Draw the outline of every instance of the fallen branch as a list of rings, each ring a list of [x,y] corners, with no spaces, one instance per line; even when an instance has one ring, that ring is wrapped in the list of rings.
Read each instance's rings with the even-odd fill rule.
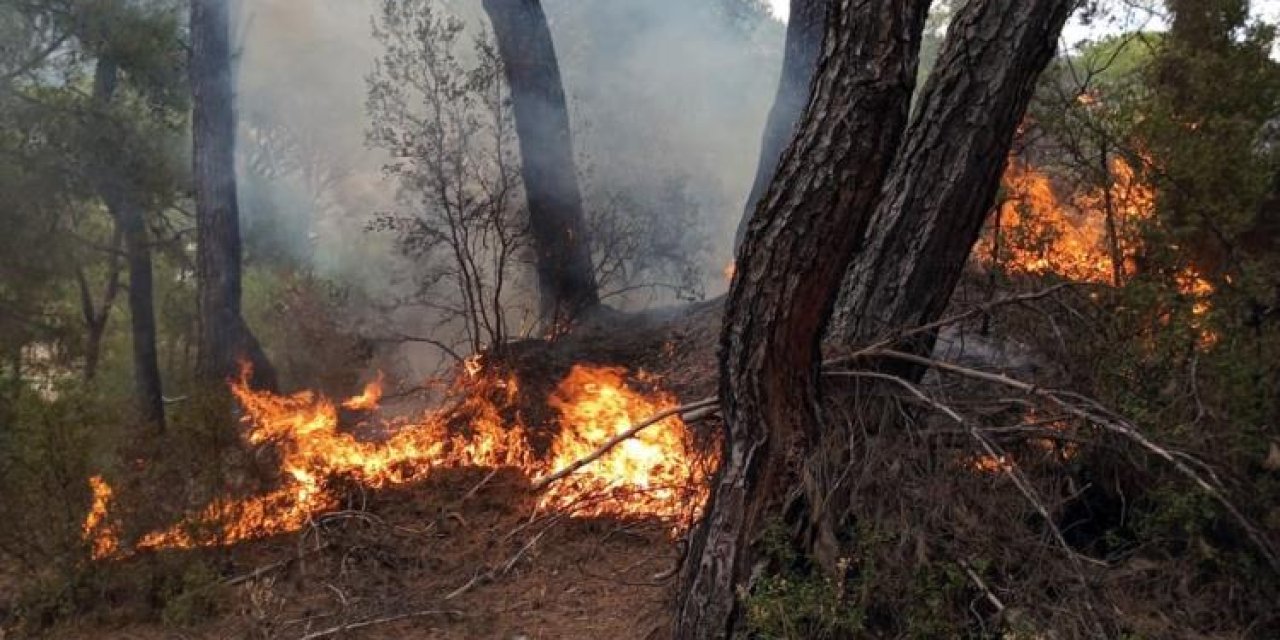
[[[551,522],[536,535],[526,543],[500,567],[491,568],[486,571],[479,571],[466,583],[443,597],[444,601],[452,600],[468,592],[479,584],[507,575],[525,554],[537,544],[564,516],[556,515],[551,518]]]
[[[877,351],[887,349],[907,338],[931,332],[944,327],[956,324],[972,318],[988,314],[995,309],[1004,306],[1034,301],[1048,297],[1066,288],[1083,285],[1088,283],[1065,282],[1039,291],[999,298],[947,317],[925,324],[895,332],[890,336],[843,356],[823,361],[823,368],[841,365],[868,357]]]
[[[716,396],[663,411],[612,437],[593,452],[558,471],[542,478],[533,483],[532,490],[541,491],[551,484],[572,474],[602,457],[619,444],[635,436],[642,431],[666,419],[676,415],[687,416],[687,420],[701,419],[711,414],[710,409],[718,405],[719,401]]]
[[[995,608],[999,612],[1005,611],[1006,606],[994,593],[974,570],[968,562],[961,560],[959,563],[965,573],[984,594],[986,598]]]
[[[948,417],[965,430],[978,444],[985,454],[996,460],[1004,459],[1006,455],[998,446],[955,410],[931,397],[913,383],[900,377],[882,373],[866,371],[830,372],[828,376],[844,376],[877,379],[899,385],[922,402]],[[1107,566],[1105,562],[1084,556],[1075,551],[1067,541],[1060,528],[1056,524],[1043,501],[1030,483],[1015,466],[1002,464],[999,467],[1042,518],[1055,540],[1079,568],[1082,561],[1102,566]]]
[[[346,631],[374,626],[409,619],[439,615],[445,615],[453,617],[462,616],[463,612],[456,610],[423,610],[379,618],[343,624],[302,636],[299,640],[316,640],[338,634]]]
[[[1240,525],[1275,573],[1280,574],[1280,558],[1267,540],[1245,515],[1225,496],[1224,492],[1188,465],[1184,459],[1194,459],[1184,453],[1172,451],[1150,440],[1135,426],[1091,399],[1081,395],[1044,388],[1006,376],[890,349],[880,349],[864,352],[863,357],[884,357],[929,367],[936,370],[1012,388],[1051,403],[1066,412],[1133,441],[1146,450],[1167,462],[1225,508]]]

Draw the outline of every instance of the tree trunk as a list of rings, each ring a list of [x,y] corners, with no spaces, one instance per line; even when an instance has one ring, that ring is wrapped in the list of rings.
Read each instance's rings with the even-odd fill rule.
[[[143,420],[163,430],[165,423],[161,374],[158,361],[157,328],[154,305],[153,267],[149,236],[143,217],[139,214],[129,217],[124,229],[125,247],[129,268],[129,287],[128,296],[131,324],[131,340],[134,365],[135,400]]]
[[[199,332],[197,356],[197,377],[208,383],[217,384],[236,374],[239,359],[247,360],[253,367],[253,385],[271,390],[277,387],[275,372],[241,315],[241,243],[234,158],[235,122],[229,27],[228,0],[192,0],[190,17],[191,49],[189,72],[193,96],[193,148],[197,233],[197,273]]]
[[[756,175],[735,238],[735,248],[741,246],[751,217],[772,182],[782,155],[794,134],[796,126],[809,100],[812,81],[822,46],[830,0],[791,0],[782,70],[778,88],[766,125],[761,147]]]
[[[831,337],[835,343],[853,348],[888,336],[900,328],[918,326],[937,319],[944,312],[996,195],[1015,132],[1024,115],[1039,76],[1055,52],[1057,39],[1074,3],[1070,0],[970,0],[959,10],[949,28],[937,66],[928,81],[865,242],[849,270],[834,317]],[[928,352],[933,346],[932,336],[906,347]]]
[[[157,333],[154,305],[153,269],[150,245],[144,213],[130,198],[126,179],[116,167],[121,161],[117,154],[106,153],[113,141],[107,138],[99,148],[99,192],[123,239],[129,275],[128,301],[130,313],[132,350],[134,369],[134,400],[141,419],[163,431],[165,424],[161,375],[158,362]],[[115,94],[118,80],[118,70],[115,63],[107,59],[99,59],[95,73],[94,96],[99,112],[105,115]],[[111,127],[103,127],[102,131],[111,131]]]
[[[676,617],[676,638],[722,638],[733,634],[740,618],[738,598],[760,558],[758,546],[762,532],[776,522],[788,527],[797,546],[834,571],[840,513],[824,508],[826,493],[810,470],[808,456],[824,450],[817,405],[821,336],[848,260],[865,231],[901,137],[915,82],[919,45],[929,0],[832,0],[823,52],[817,67],[812,97],[793,142],[779,164],[778,174],[749,225],[728,299],[721,344],[721,401],[728,430],[722,460],[705,517],[692,539]]]
[[[88,383],[96,379],[101,357],[102,343],[112,309],[119,290],[120,262],[118,250],[122,240],[118,224],[107,250],[111,252],[108,259],[108,271],[101,306],[95,305],[90,285],[82,267],[76,266],[75,275],[81,306],[81,313],[86,332],[84,379]]]
[[[552,329],[599,305],[599,300],[574,158],[567,106],[551,34],[539,0],[483,0],[483,6],[492,23],[511,96],[522,160],[522,174],[527,198],[540,294],[540,311],[543,319]]]

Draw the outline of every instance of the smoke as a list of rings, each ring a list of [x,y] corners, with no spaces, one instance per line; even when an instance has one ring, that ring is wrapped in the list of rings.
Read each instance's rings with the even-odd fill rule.
[[[708,290],[714,294],[724,289],[722,268],[732,260],[732,239],[754,176],[764,125],[777,85],[784,34],[783,25],[762,13],[741,14],[752,6],[739,0],[651,0],[644,2],[546,0],[545,5],[561,61],[566,89],[571,101],[580,160],[594,167],[587,189],[636,189],[649,201],[662,201],[662,190],[673,184],[683,185],[685,198],[696,208],[696,221],[709,241]]]
[[[647,0],[643,2],[544,0],[572,110],[579,165],[586,165],[585,190],[624,190],[659,201],[677,180],[698,216],[709,243],[708,282],[720,280],[720,268],[731,259],[731,240],[756,164],[760,138],[776,85],[784,28],[757,5],[743,0]],[[253,0],[238,9],[238,104],[241,121],[241,172],[248,244],[262,254],[279,253],[309,259],[321,273],[350,277],[362,283],[387,280],[363,271],[387,265],[372,254],[388,248],[385,242],[358,232],[374,211],[390,206],[395,185],[381,178],[382,157],[364,147],[366,78],[379,51],[369,31],[376,0]],[[468,21],[472,35],[487,27],[477,0],[440,3]]]
[[[707,295],[724,292],[723,267],[732,260],[732,238],[754,176],[764,123],[776,90],[785,28],[759,3],[749,0],[544,0],[569,102],[576,154],[588,207],[616,206],[658,219],[644,228],[663,231],[680,244],[666,249],[696,253]],[[414,266],[398,253],[389,234],[365,231],[377,214],[396,208],[396,181],[383,175],[384,153],[367,148],[366,80],[382,50],[372,36],[371,20],[381,0],[241,0],[235,14],[239,175],[247,259],[260,265],[279,260],[308,266],[319,275],[346,284],[365,298],[385,303],[411,291]],[[491,30],[478,0],[439,0],[436,6],[465,20],[468,40]],[[434,336],[435,325],[418,310],[399,313],[400,333]],[[647,297],[641,303],[670,302]]]

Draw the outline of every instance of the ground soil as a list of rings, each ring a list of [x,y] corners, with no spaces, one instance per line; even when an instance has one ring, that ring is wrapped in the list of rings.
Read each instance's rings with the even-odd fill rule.
[[[138,594],[104,594],[104,599],[133,605],[104,603],[103,611],[56,625],[45,636],[71,639],[236,638],[311,638],[310,634],[339,629],[322,637],[433,639],[492,638],[664,638],[668,629],[667,603],[683,543],[679,526],[656,520],[583,519],[538,512],[528,479],[516,471],[470,468],[435,472],[419,484],[375,493],[352,487],[344,491],[350,509],[321,517],[303,532],[206,551],[172,551],[116,561],[123,564],[182,563],[175,555],[194,554],[218,573],[198,602],[213,608],[193,621],[179,624],[136,616]],[[686,403],[715,393],[714,355],[719,321],[718,301],[683,309],[639,315],[607,314],[554,344],[531,342],[514,345],[508,357],[520,377],[525,406],[544,398],[574,363],[617,365],[658,375],[662,386]]]

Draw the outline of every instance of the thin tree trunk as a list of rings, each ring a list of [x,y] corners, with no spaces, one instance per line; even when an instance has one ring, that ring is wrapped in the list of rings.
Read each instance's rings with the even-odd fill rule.
[[[822,46],[830,0],[791,0],[782,68],[778,89],[764,131],[756,175],[735,238],[735,248],[742,244],[750,218],[772,182],[782,155],[793,136],[798,122],[809,100],[812,81]]]
[[[142,419],[164,430],[165,424],[161,373],[158,361],[157,326],[154,305],[153,265],[149,237],[144,220],[140,214],[130,216],[124,232],[126,253],[129,266],[129,288],[128,295],[131,324],[131,339],[134,368],[135,399]]]
[[[1120,239],[1113,192],[1115,183],[1110,164],[1110,150],[1108,142],[1105,138],[1101,141],[1100,158],[1100,169],[1103,182],[1105,224],[1112,271],[1112,285],[1118,288],[1123,286],[1125,277],[1124,266],[1124,258]]]
[[[759,559],[757,544],[764,530],[775,522],[789,527],[796,545],[833,569],[837,559],[829,553],[839,532],[838,514],[823,508],[823,490],[816,477],[803,471],[809,455],[822,449],[823,433],[817,410],[819,343],[848,260],[865,231],[902,135],[914,86],[920,42],[928,0],[832,0],[823,53],[816,71],[813,97],[765,199],[752,218],[739,255],[739,266],[729,294],[721,345],[721,401],[728,430],[722,460],[705,518],[692,539],[676,617],[677,639],[723,638],[733,634],[740,618],[738,599]]]
[[[193,96],[193,156],[197,227],[197,273],[199,332],[197,355],[197,376],[207,383],[217,384],[234,375],[241,359],[247,360],[253,367],[253,385],[271,390],[277,387],[275,371],[243,319],[241,311],[241,264],[242,254],[234,160],[235,122],[229,27],[228,0],[191,0],[191,52],[189,69]]]
[[[483,0],[483,6],[492,23],[511,96],[522,160],[522,172],[528,204],[540,295],[540,310],[543,320],[553,328],[599,305],[598,289],[593,268],[582,201],[574,159],[568,111],[558,63],[547,21],[539,0]]]
[[[153,268],[150,245],[144,213],[133,201],[128,192],[127,179],[115,168],[122,159],[116,154],[107,154],[114,141],[107,138],[100,147],[99,192],[115,222],[118,234],[122,235],[129,276],[128,300],[130,313],[132,351],[134,370],[134,400],[141,419],[161,430],[165,427],[161,374],[158,362],[157,333],[154,304]],[[99,111],[105,115],[116,92],[118,80],[117,65],[108,59],[99,59],[95,73],[94,96]],[[103,131],[111,131],[111,127],[104,127]]]
[[[90,285],[83,269],[77,265],[75,275],[81,303],[81,313],[86,329],[85,364],[83,374],[85,382],[91,382],[96,379],[101,359],[102,342],[112,309],[119,290],[121,265],[118,250],[121,243],[121,235],[118,224],[108,248],[111,253],[108,260],[108,271],[101,306],[95,305]]]
[[[831,339],[842,346],[858,346],[889,335],[899,328],[925,324],[940,317],[950,299],[997,192],[1013,137],[1030,101],[1038,77],[1055,52],[1057,39],[1074,3],[1070,0],[970,0],[960,9],[949,27],[938,64],[926,87],[865,242],[849,270],[833,320]],[[929,351],[934,341],[930,336],[908,348]]]

